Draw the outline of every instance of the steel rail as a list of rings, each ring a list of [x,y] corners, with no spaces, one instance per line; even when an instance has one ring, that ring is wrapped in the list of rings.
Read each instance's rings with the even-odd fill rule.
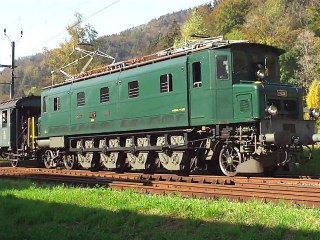
[[[66,183],[73,185],[79,185],[94,186],[96,185],[107,186],[118,189],[122,189],[131,188],[138,192],[168,194],[177,193],[183,196],[187,196],[203,198],[220,198],[222,197],[235,200],[245,201],[251,199],[256,199],[264,201],[282,201],[312,207],[320,207],[320,185],[314,183],[313,179],[304,179],[273,178],[243,177],[238,177],[230,178],[218,176],[179,176],[171,174],[155,174],[155,175],[135,173],[127,173],[121,174],[109,172],[71,171],[64,170],[36,169],[0,168],[0,177],[7,178],[24,178],[38,181]],[[288,183],[283,181],[288,179]],[[311,180],[311,184],[307,181]]]

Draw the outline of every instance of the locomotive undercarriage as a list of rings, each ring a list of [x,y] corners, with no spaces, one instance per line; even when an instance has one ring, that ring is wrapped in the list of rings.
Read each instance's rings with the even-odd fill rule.
[[[42,155],[42,160],[46,168],[52,168],[63,165],[68,169],[80,167],[84,169],[105,169],[115,171],[135,170],[140,171],[156,171],[162,169],[168,171],[184,173],[203,171],[216,171],[217,169],[224,174],[232,177],[238,173],[252,173],[271,172],[282,166],[291,166],[302,160],[304,151],[302,146],[293,139],[291,144],[280,146],[267,142],[259,136],[259,128],[254,124],[251,125],[235,126],[230,125],[209,127],[203,126],[200,128],[175,130],[170,131],[137,133],[117,135],[72,137],[68,139],[67,148],[61,149],[47,149]],[[311,149],[308,157],[311,158]]]
[[[179,171],[187,168],[188,160],[188,132],[178,131],[172,134],[164,133],[143,133],[132,135],[113,136],[103,137],[99,136],[89,137],[69,138],[69,153],[74,155],[78,163],[83,168],[88,169],[98,166],[110,170],[118,170],[122,171],[127,169],[140,170],[154,170],[161,167],[167,170],[174,171]]]

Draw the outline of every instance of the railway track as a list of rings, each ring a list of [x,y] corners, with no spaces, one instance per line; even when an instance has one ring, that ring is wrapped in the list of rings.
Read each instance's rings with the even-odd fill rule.
[[[0,178],[22,178],[40,181],[78,185],[94,186],[98,185],[111,187],[117,189],[132,189],[138,192],[146,193],[165,194],[179,193],[181,196],[218,199],[223,198],[240,201],[245,201],[253,199],[276,202],[283,201],[293,204],[301,205],[309,207],[320,207],[320,178],[309,178],[305,177],[301,178],[278,177],[271,178],[261,177],[235,177],[198,175],[180,176],[172,174],[148,174],[134,173],[98,172],[94,172],[82,170],[73,171],[54,169],[30,168],[0,168]]]

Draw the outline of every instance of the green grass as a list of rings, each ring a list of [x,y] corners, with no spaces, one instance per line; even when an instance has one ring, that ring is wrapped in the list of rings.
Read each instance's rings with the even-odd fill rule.
[[[299,167],[295,169],[290,173],[294,174],[303,175],[316,176],[320,176],[320,146],[316,145],[314,148],[312,156],[312,159],[307,161],[301,161]],[[308,156],[308,151],[305,150],[305,156]]]
[[[184,199],[177,196],[166,196],[144,195],[138,194],[131,191],[118,191],[102,188],[93,189],[58,186],[37,185],[29,181],[20,181],[0,180],[0,240],[15,239],[42,239],[55,239],[59,240],[70,239],[182,239],[296,239],[320,239],[320,210],[293,206],[289,207],[283,203],[275,204],[253,201],[246,203],[230,202],[226,200],[214,200]]]

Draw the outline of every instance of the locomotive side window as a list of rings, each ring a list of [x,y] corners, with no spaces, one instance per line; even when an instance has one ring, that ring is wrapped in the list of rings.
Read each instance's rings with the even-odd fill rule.
[[[200,87],[202,86],[201,71],[201,62],[195,62],[192,64],[193,78],[193,87],[196,88]]]
[[[3,110],[5,111],[2,111],[2,126],[3,128],[7,127],[7,110]]]
[[[216,58],[217,70],[216,68],[217,75],[217,79],[224,80],[229,79],[229,74],[228,61],[228,57],[226,56],[217,56]]]
[[[43,111],[44,113],[47,112],[47,98],[45,95],[43,98]]]
[[[54,100],[54,111],[59,111],[61,108],[60,97],[55,97]]]
[[[172,74],[165,74],[160,76],[160,92],[162,93],[166,92],[170,92],[173,91],[172,82]]]
[[[109,97],[109,89],[108,87],[104,87],[100,89],[100,103],[104,103],[109,101],[110,100]]]
[[[83,92],[78,92],[77,95],[77,106],[84,106],[85,104],[85,93]]]
[[[234,79],[241,80],[246,80],[250,79],[249,74],[249,69],[250,63],[248,63],[247,56],[245,52],[244,51],[236,50],[233,52],[233,56],[234,76],[233,74]]]
[[[129,82],[128,85],[128,97],[131,98],[138,97],[139,95],[139,86],[138,81],[131,81],[133,82]]]

